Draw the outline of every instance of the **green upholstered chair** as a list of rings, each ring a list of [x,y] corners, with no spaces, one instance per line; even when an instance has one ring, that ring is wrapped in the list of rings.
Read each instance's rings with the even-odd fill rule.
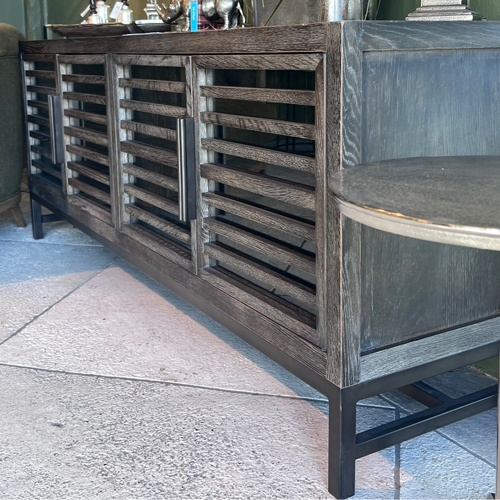
[[[23,139],[24,135],[19,50],[19,41],[23,39],[22,34],[14,27],[7,24],[0,23],[0,155],[0,213],[10,210],[15,223],[21,227],[26,225],[20,206],[21,196],[21,182],[24,163],[24,144]]]

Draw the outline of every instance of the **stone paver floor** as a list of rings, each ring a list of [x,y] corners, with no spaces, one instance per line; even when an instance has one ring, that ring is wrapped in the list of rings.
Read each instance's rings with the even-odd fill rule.
[[[325,398],[203,314],[65,222],[46,224],[46,238],[35,242],[31,237],[31,227],[16,228],[5,213],[0,219],[0,499],[153,499],[176,498],[331,499],[327,491],[327,406]],[[357,499],[447,499],[484,498],[494,489],[495,469],[496,409],[357,461]],[[409,398],[396,392],[361,402],[358,408],[358,428],[363,429],[398,418],[419,407]],[[452,396],[458,387],[480,388],[495,382],[470,368],[435,381]],[[29,218],[27,195],[22,207]]]

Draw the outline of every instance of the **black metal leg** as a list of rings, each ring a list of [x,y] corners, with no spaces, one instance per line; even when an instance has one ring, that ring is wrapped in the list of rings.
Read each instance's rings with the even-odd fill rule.
[[[42,216],[41,205],[31,197],[30,201],[31,203],[31,208],[32,228],[33,238],[36,240],[44,238],[43,229],[43,221]]]
[[[347,499],[355,494],[356,428],[356,402],[352,397],[348,397],[347,391],[338,388],[334,395],[329,400],[329,492],[334,495],[337,499]]]

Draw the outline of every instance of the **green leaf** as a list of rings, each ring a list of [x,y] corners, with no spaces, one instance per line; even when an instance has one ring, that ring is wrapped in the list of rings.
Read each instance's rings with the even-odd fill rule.
[[[268,19],[265,24],[266,27],[276,12],[283,2],[283,0],[280,0],[277,5],[273,11],[271,15]]]

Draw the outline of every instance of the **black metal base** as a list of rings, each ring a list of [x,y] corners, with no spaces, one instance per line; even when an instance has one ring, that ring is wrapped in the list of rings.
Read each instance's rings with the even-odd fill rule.
[[[189,291],[180,284],[114,243],[110,241],[32,192],[33,231],[35,239],[43,236],[40,203],[59,217],[66,220],[102,244],[224,326],[327,397],[329,402],[329,491],[338,499],[346,499],[355,494],[355,465],[357,459],[489,409],[497,405],[496,386],[456,399],[451,398],[420,381],[492,357],[491,344],[473,349],[403,371],[345,388],[339,388],[307,367],[276,348],[226,314],[213,307],[209,301]],[[356,405],[360,400],[396,389],[400,389],[426,405],[428,409],[390,423],[356,434]]]
[[[30,199],[31,210],[32,226],[32,233],[35,240],[43,239],[44,235],[43,228],[43,224],[52,222],[62,220],[62,217],[54,213],[52,214],[47,214],[43,215],[41,210],[42,204],[38,201],[31,194]]]
[[[365,391],[360,391],[358,385],[342,389],[336,388],[336,394],[329,397],[329,491],[338,499],[346,499],[355,494],[355,460],[382,450],[463,419],[496,407],[498,389],[496,385],[456,399],[449,397],[423,382],[419,382],[402,388],[402,393],[413,394],[413,398],[429,407],[419,412],[360,433],[356,433],[356,402],[367,397]],[[395,388],[387,387],[379,392],[373,392],[373,396]],[[373,381],[372,388],[377,388],[377,381]],[[426,378],[425,370],[422,370],[422,378]]]

